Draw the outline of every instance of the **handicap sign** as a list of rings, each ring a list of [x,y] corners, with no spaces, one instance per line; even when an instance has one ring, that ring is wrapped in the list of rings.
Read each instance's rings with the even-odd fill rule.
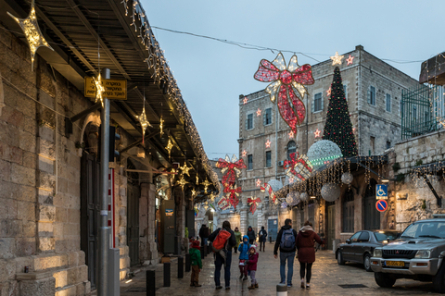
[[[383,199],[384,200],[388,199],[388,188],[386,184],[377,184],[376,187],[376,199],[381,200]]]
[[[386,200],[378,200],[376,203],[376,209],[380,212],[385,212],[387,210],[388,206],[388,204]]]

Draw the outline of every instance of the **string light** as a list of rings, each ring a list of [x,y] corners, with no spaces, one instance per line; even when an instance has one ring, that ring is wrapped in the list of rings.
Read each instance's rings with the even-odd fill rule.
[[[339,64],[337,65],[341,65],[342,61],[342,60],[344,57],[344,55],[339,55],[337,51],[335,54],[335,55],[330,57],[331,61],[332,59],[332,64],[333,66]]]
[[[35,10],[35,0],[32,0],[31,5],[31,9],[29,14],[26,18],[22,19],[18,18],[11,14],[12,13],[7,12],[7,14],[15,20],[19,25],[23,31],[25,35],[27,41],[30,48],[31,60],[31,70],[33,70],[33,65],[35,60],[35,56],[38,48],[43,46],[48,48],[53,51],[54,50],[48,43],[41,33],[37,20]]]

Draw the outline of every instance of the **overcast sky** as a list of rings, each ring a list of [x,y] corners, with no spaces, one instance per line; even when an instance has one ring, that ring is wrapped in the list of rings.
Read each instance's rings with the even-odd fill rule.
[[[401,61],[423,61],[445,50],[445,44],[443,36],[445,1],[395,0],[388,1],[342,0],[228,0],[224,1],[208,0],[141,0],[151,25],[229,40],[304,53],[320,61],[326,60],[337,51],[341,54],[354,50],[356,45],[362,44],[365,50],[379,58]],[[230,154],[238,154],[239,120],[238,98],[240,94],[248,94],[265,88],[267,84],[254,80],[253,76],[262,57],[272,61],[277,54],[269,51],[248,50],[240,47],[211,40],[153,29],[155,35],[163,50],[200,134],[207,154],[211,159]],[[386,61],[396,68],[418,80],[421,62],[403,64]],[[300,65],[305,63],[316,64],[314,60],[297,53]],[[285,53],[286,62],[292,54]]]

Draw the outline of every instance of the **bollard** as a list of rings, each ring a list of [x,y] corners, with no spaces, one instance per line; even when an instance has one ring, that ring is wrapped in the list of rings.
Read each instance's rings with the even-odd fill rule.
[[[178,257],[178,278],[183,278],[184,274],[184,262],[183,257],[179,256],[181,257]]]
[[[287,286],[283,284],[278,284],[276,287],[277,292],[277,296],[287,296],[288,294],[287,290]]]
[[[164,287],[170,287],[171,283],[170,282],[170,270],[171,264],[168,262],[164,263]]]
[[[146,273],[146,296],[155,296],[156,291],[155,288],[155,270],[147,270]]]
[[[186,261],[185,268],[185,272],[190,272],[191,270],[191,265],[190,254],[186,254]]]

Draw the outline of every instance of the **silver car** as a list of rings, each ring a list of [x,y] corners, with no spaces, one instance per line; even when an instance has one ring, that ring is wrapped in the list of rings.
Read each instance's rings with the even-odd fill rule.
[[[398,278],[408,278],[421,281],[432,281],[435,291],[441,293],[445,293],[445,266],[444,262],[445,254],[445,219],[439,218],[414,222],[405,229],[400,238],[382,247],[375,248],[371,260],[371,266],[375,276],[375,281],[379,286],[388,288],[393,286]]]

